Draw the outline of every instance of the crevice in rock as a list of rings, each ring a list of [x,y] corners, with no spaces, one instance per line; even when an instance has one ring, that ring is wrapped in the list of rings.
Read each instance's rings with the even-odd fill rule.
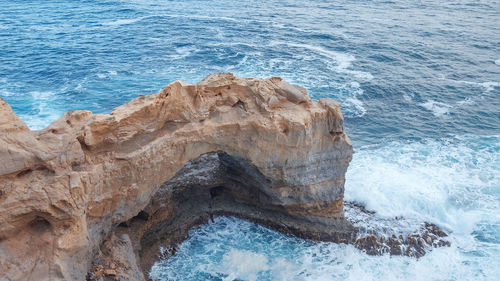
[[[42,217],[37,217],[33,220],[32,220],[30,224],[29,223],[31,229],[38,233],[42,233],[47,231],[51,231],[52,230],[52,226],[50,222],[44,218]]]
[[[31,173],[32,172],[34,171],[31,168],[29,169],[24,170],[20,172],[15,176],[18,178],[25,176]]]
[[[29,168],[22,171],[16,174],[16,178],[19,178],[27,176],[36,171],[41,172],[45,175],[53,174],[56,173],[52,170],[45,166],[39,166],[37,167]]]
[[[119,222],[118,227],[129,227],[129,225],[128,221],[125,221],[120,223]]]
[[[218,196],[222,195],[225,190],[226,189],[222,186],[217,186],[209,189],[211,199],[213,199]]]
[[[77,142],[78,141],[80,145],[82,150],[85,151],[89,150],[89,148],[85,142],[84,137],[85,136],[78,136],[77,138]]]
[[[240,100],[237,100],[239,101],[235,103],[232,107],[238,107],[242,109],[246,112],[247,112],[247,110],[245,104],[245,103]]]
[[[71,164],[71,169],[74,171],[82,171],[84,170],[84,166],[81,162],[77,161],[76,161]]]
[[[149,217],[149,214],[148,213],[144,211],[140,211],[137,215],[132,218],[132,219],[141,220],[147,221]]]

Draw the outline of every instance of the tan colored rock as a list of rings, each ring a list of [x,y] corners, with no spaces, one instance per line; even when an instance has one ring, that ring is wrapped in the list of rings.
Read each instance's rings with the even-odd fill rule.
[[[351,144],[343,129],[343,121],[339,103],[328,99],[312,102],[303,88],[289,84],[278,78],[264,79],[244,79],[221,73],[211,75],[194,85],[178,81],[172,83],[159,93],[138,97],[106,114],[93,114],[88,111],[70,111],[41,131],[31,131],[0,98],[0,280],[84,280],[99,254],[104,242],[119,243],[113,233],[130,234],[135,254],[140,261],[140,268],[146,272],[156,256],[156,246],[163,242],[152,234],[155,230],[172,235],[169,242],[179,242],[183,233],[171,231],[172,223],[178,223],[179,228],[187,228],[201,222],[211,215],[226,214],[239,216],[305,237],[334,240],[351,232],[353,227],[343,218],[342,201],[345,174],[353,152]],[[114,265],[116,268],[99,267],[99,272],[137,276],[138,267]],[[130,253],[130,245],[105,255],[112,260],[119,253]],[[203,176],[212,177],[203,181]]]

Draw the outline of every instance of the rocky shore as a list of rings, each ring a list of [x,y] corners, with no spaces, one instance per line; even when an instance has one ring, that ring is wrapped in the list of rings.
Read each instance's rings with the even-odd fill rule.
[[[115,109],[109,114],[93,114],[88,111],[70,111],[43,130],[33,132],[14,114],[9,105],[0,99],[0,280],[144,280],[152,264],[159,258],[161,246],[171,249],[170,254],[175,253],[175,246],[186,238],[189,229],[220,215],[236,216],[259,223],[280,231],[311,239],[352,244],[370,254],[388,253],[397,255],[422,256],[427,248],[446,245],[445,233],[430,224],[427,231],[412,236],[387,238],[376,234],[367,234],[344,217],[343,206],[345,174],[353,153],[352,145],[344,130],[340,104],[332,99],[311,100],[303,88],[288,83],[279,78],[261,79],[246,79],[220,73],[210,75],[197,84],[189,84],[179,81],[171,83],[160,93],[139,97]]]

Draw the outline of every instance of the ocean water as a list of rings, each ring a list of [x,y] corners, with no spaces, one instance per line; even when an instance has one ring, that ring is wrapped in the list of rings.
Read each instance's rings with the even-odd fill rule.
[[[0,0],[0,94],[32,129],[42,129],[68,110],[84,109],[103,114],[139,95],[156,92],[175,79],[195,83],[212,72],[232,72],[237,76],[254,77],[282,76],[285,80],[306,87],[313,98],[330,97],[342,102],[346,129],[353,142],[356,152],[347,174],[345,200],[358,202],[375,212],[379,220],[357,224],[388,224],[395,217],[404,217],[410,225],[424,221],[435,223],[450,233],[451,247],[439,248],[420,259],[390,256],[369,256],[351,246],[312,242],[281,234],[251,223],[233,218],[218,218],[215,222],[193,230],[174,256],[155,265],[150,276],[157,280],[498,280],[500,273],[500,2],[495,0],[419,1],[367,1],[277,1],[148,1],[10,1]]]

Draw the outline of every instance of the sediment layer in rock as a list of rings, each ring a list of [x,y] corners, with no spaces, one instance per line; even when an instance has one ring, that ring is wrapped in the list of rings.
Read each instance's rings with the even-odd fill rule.
[[[353,226],[343,215],[343,200],[345,174],[353,153],[352,146],[344,130],[340,104],[330,99],[311,100],[303,88],[289,84],[279,78],[261,79],[237,78],[230,74],[214,74],[193,85],[178,81],[172,83],[159,93],[137,98],[107,114],[93,114],[88,111],[70,111],[42,131],[31,131],[0,97],[0,280],[143,280],[152,264],[160,256],[160,245],[175,250],[175,245],[186,238],[189,229],[219,215],[235,216],[253,221],[280,231],[311,239],[352,244],[370,254],[386,253],[419,257],[430,247],[449,245],[443,238],[446,234],[434,225],[426,224],[420,232],[404,236],[378,235]]]
[[[354,228],[343,216],[342,208],[345,174],[353,152],[351,144],[344,131],[340,104],[330,99],[311,100],[303,88],[289,84],[279,78],[261,79],[237,78],[230,74],[214,74],[193,85],[178,81],[172,83],[159,93],[137,98],[107,114],[93,114],[88,111],[70,111],[42,131],[31,131],[12,111],[4,101],[0,101],[0,280],[84,280],[93,264],[92,271],[132,280],[139,278],[135,261],[108,261],[106,257],[135,255],[141,268],[147,268],[156,257],[155,250],[167,237],[181,239],[186,229],[207,219],[210,215],[225,214],[243,217],[304,237],[329,240],[350,236]]]

